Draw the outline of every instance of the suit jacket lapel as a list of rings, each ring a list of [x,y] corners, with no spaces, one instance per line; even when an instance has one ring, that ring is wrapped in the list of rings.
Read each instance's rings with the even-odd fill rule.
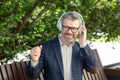
[[[62,73],[62,75],[64,75],[63,68],[63,64],[61,51],[60,45],[58,37],[56,37],[53,42],[53,45],[56,56],[60,69]]]
[[[72,76],[73,80],[74,80],[76,75],[78,74],[76,74],[77,68],[76,70],[77,66],[77,62],[76,59],[79,48],[78,47],[75,43],[74,46],[72,48],[72,60],[71,64],[72,70]]]

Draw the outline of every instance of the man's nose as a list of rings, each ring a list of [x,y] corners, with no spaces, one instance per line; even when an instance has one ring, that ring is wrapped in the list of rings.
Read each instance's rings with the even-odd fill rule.
[[[68,32],[71,33],[72,33],[72,29],[68,29]]]

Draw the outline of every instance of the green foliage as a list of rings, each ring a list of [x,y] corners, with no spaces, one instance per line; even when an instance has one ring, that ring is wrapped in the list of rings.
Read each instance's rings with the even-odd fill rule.
[[[46,41],[55,37],[59,32],[56,26],[57,21],[63,12],[70,11],[76,11],[82,14],[85,20],[86,26],[88,31],[88,35],[87,39],[90,40],[91,40],[101,39],[105,41],[118,40],[120,39],[120,8],[120,4],[119,0],[71,0],[60,0],[62,1],[56,0],[11,0],[4,0],[0,2],[0,48],[0,52],[3,53],[9,57],[10,56],[11,57],[15,55],[16,53],[21,52],[27,50],[36,45],[42,42]],[[22,25],[21,30],[18,28],[21,31],[15,32],[15,31],[20,24]],[[40,3],[35,5],[37,6],[33,8],[33,7],[37,1]],[[30,10],[34,10],[32,11],[30,13]],[[27,15],[30,14],[30,16]],[[26,21],[24,20],[25,18],[26,20]]]

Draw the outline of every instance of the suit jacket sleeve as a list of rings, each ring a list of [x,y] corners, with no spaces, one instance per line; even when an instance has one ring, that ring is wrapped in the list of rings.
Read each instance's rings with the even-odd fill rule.
[[[31,61],[29,61],[27,66],[26,69],[26,75],[27,77],[35,79],[39,77],[40,73],[42,70],[44,63],[43,65],[43,61],[44,57],[43,59],[44,56],[42,52],[41,55],[42,56],[40,56],[38,64],[33,68],[31,65]]]
[[[99,63],[96,57],[95,56],[95,55],[91,49],[88,44],[83,48],[81,48],[83,55],[84,65],[85,63],[84,67],[86,70],[92,73],[97,73],[99,70]]]

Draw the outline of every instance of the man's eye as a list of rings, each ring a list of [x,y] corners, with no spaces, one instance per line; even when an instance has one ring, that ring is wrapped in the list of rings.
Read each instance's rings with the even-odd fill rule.
[[[72,28],[70,29],[76,30],[78,28]]]

